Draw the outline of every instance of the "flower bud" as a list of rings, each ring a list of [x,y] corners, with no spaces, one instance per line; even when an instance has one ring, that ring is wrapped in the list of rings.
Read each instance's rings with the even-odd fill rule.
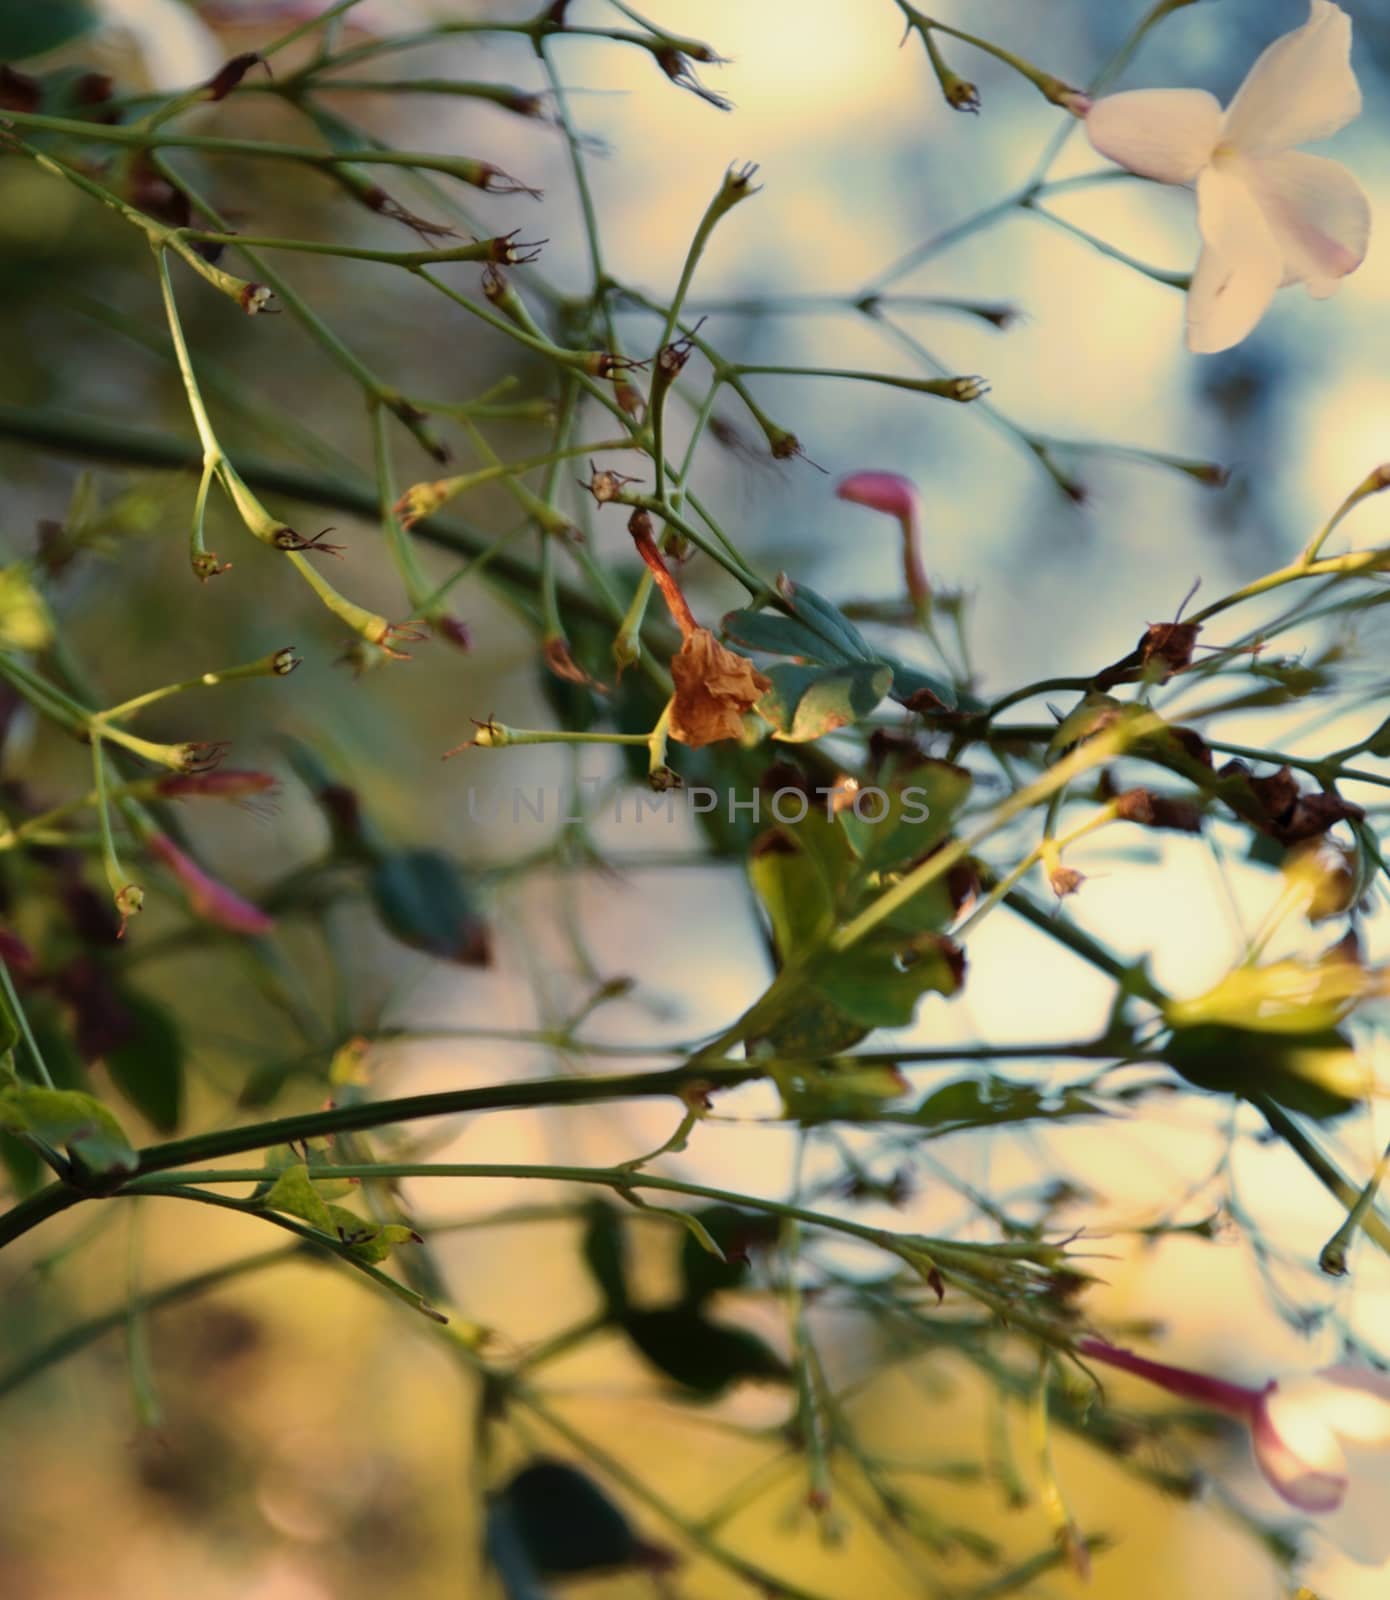
[[[203,871],[201,867],[164,834],[154,833],[146,840],[150,851],[166,864],[180,884],[190,909],[197,917],[231,931],[252,936],[266,935],[274,929],[274,921],[270,916]]]
[[[601,471],[590,460],[591,476],[587,482],[580,480],[582,487],[592,494],[597,504],[602,505],[620,500],[624,486],[641,480],[634,477],[622,474],[606,469]]]
[[[473,646],[470,631],[464,621],[453,614],[440,612],[430,618],[430,625],[434,632],[462,652],[468,652]]]
[[[138,884],[128,883],[117,889],[114,895],[114,901],[120,920],[116,938],[122,938],[130,918],[140,913],[144,906],[144,891]]]
[[[837,498],[873,509],[895,518],[902,528],[904,577],[907,593],[920,612],[930,604],[931,590],[921,560],[919,547],[920,499],[914,484],[904,476],[889,471],[861,470],[841,479],[834,488]]]
[[[1085,880],[1085,875],[1075,869],[1059,864],[1049,871],[1049,882],[1053,893],[1059,900],[1077,894]]]
[[[214,771],[162,774],[154,783],[155,792],[162,797],[175,798],[202,796],[229,799],[238,799],[271,791],[277,787],[277,781],[271,774],[250,770],[221,769]]]

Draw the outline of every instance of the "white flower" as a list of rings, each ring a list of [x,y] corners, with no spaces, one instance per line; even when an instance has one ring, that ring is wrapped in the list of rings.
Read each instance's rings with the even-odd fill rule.
[[[1237,344],[1253,330],[1281,286],[1302,282],[1314,298],[1328,298],[1365,257],[1370,233],[1370,208],[1360,185],[1340,163],[1299,152],[1295,147],[1334,134],[1359,114],[1363,100],[1350,64],[1351,20],[1333,0],[1312,0],[1308,22],[1271,44],[1255,63],[1224,115],[1216,98],[1202,90],[1138,90],[1102,98],[1089,110],[1085,126],[1094,149],[1140,176],[1175,185],[1195,185],[1203,247],[1188,296],[1187,335],[1191,350],[1209,354]]]
[[[1262,1391],[1250,1422],[1257,1464],[1276,1491],[1290,1504],[1326,1519],[1320,1527],[1326,1537],[1356,1561],[1377,1565],[1390,1557],[1390,1376],[1366,1367],[1342,1363],[1315,1374],[1281,1379]]]
[[[145,87],[162,92],[175,92],[211,78],[227,57],[216,36],[189,7],[174,0],[98,0],[99,30],[95,38],[101,64],[112,66],[121,79],[120,88]]]

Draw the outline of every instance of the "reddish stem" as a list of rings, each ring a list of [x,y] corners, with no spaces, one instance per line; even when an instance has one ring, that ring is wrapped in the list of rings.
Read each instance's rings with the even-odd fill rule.
[[[1261,1398],[1262,1391],[1186,1369],[1156,1362],[1095,1338],[1085,1338],[1077,1344],[1077,1353],[1137,1375],[1173,1394],[1234,1416],[1250,1419]]]
[[[930,584],[922,564],[919,543],[919,525],[915,506],[900,518],[904,536],[903,554],[904,572],[907,591],[915,607],[920,611],[925,610],[930,600]]]
[[[652,534],[650,518],[644,513],[639,512],[629,521],[629,529],[639,554],[652,573],[655,583],[661,591],[670,612],[685,639],[699,627],[674,576],[666,566]]]

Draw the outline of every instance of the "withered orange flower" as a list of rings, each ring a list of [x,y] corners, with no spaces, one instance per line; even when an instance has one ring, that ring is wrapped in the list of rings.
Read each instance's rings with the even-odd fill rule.
[[[687,634],[671,665],[675,691],[669,726],[672,738],[693,748],[728,739],[739,739],[743,734],[742,717],[771,686],[770,680],[755,669],[751,661],[722,645],[707,628],[697,626]]]
[[[641,507],[634,512],[628,526],[639,554],[647,565],[684,639],[671,664],[674,694],[669,723],[670,737],[693,748],[743,736],[743,715],[772,687],[769,679],[753,667],[751,661],[722,645],[708,629],[698,624],[674,576],[667,567],[655,542],[651,517]]]

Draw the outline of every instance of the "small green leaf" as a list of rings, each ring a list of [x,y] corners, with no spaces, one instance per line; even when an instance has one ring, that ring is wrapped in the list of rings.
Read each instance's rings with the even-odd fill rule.
[[[893,670],[893,682],[890,692],[894,700],[904,704],[923,694],[935,699],[946,710],[966,709],[971,710],[983,709],[982,702],[972,696],[959,695],[949,682],[914,665],[904,663],[896,657],[885,654],[881,660]]]
[[[489,958],[487,928],[475,910],[458,864],[440,851],[426,848],[395,852],[382,857],[370,871],[369,890],[381,922],[400,942],[445,960],[471,965],[485,965]]]
[[[712,1399],[742,1380],[784,1381],[788,1375],[786,1365],[759,1337],[743,1329],[710,1321],[695,1306],[684,1305],[629,1313],[622,1324],[634,1346],[658,1371],[692,1393]]]
[[[1057,1120],[1107,1114],[1104,1103],[1073,1087],[1056,1091],[991,1075],[981,1078],[960,1079],[942,1086],[926,1097],[906,1119],[930,1131],[932,1137],[944,1136],[961,1130],[1047,1119]]]
[[[834,653],[829,659],[876,663],[879,659],[858,628],[833,604],[805,585],[795,583],[785,577],[779,581],[779,588],[795,614],[805,626],[818,635]]]
[[[726,614],[721,625],[724,636],[731,643],[749,650],[770,654],[800,657],[809,662],[820,664],[839,664],[855,657],[846,657],[832,644],[801,621],[776,612],[740,610]]]
[[[825,962],[815,977],[816,988],[852,1020],[870,1028],[907,1026],[914,1020],[918,1000],[929,991],[953,996],[962,985],[965,962],[963,952],[950,939],[930,931],[906,937],[889,929],[881,929]]]
[[[834,901],[831,886],[809,853],[779,833],[751,857],[748,866],[750,880],[767,913],[779,959],[785,962],[793,953],[833,927]]]
[[[836,816],[861,862],[873,871],[887,871],[924,856],[950,834],[954,819],[970,794],[973,778],[967,769],[945,761],[927,761],[880,788],[878,793],[858,796],[864,803],[842,809]]]
[[[16,62],[47,53],[89,32],[98,19],[88,0],[7,0],[0,8],[0,62]]]
[[[868,716],[882,700],[892,681],[892,669],[869,662],[858,662],[829,668],[782,664],[771,667],[767,674],[773,685],[756,704],[756,710],[773,726],[774,738],[787,742],[808,742]]]
[[[863,1040],[871,1030],[848,1017],[823,994],[808,989],[798,1000],[794,1008],[749,1045],[780,1057],[814,1059],[833,1057]]]
[[[774,1076],[782,1099],[784,1117],[807,1127],[835,1121],[868,1121],[879,1117],[886,1103],[901,1097],[907,1090],[907,1082],[895,1067],[876,1064],[857,1065],[853,1055],[823,1064],[774,1069]]]
[[[327,1208],[332,1230],[355,1259],[374,1264],[386,1260],[397,1245],[409,1242],[418,1242],[418,1237],[410,1227],[397,1223],[380,1223],[365,1219],[346,1208],[330,1203]]]
[[[325,1234],[336,1237],[337,1231],[330,1208],[310,1178],[307,1166],[301,1161],[285,1168],[261,1200],[263,1206],[303,1220]]]
[[[124,1097],[162,1133],[175,1132],[182,1114],[184,1082],[184,1052],[182,1036],[171,1014],[163,1006],[127,989],[119,994],[121,1005],[133,1024],[133,1032],[104,1057],[111,1078]]]
[[[63,1148],[91,1174],[102,1177],[124,1175],[137,1170],[138,1156],[114,1114],[96,1097],[79,1091],[26,1087],[11,1087],[0,1093],[0,1126],[12,1133],[29,1133],[50,1145]]]

